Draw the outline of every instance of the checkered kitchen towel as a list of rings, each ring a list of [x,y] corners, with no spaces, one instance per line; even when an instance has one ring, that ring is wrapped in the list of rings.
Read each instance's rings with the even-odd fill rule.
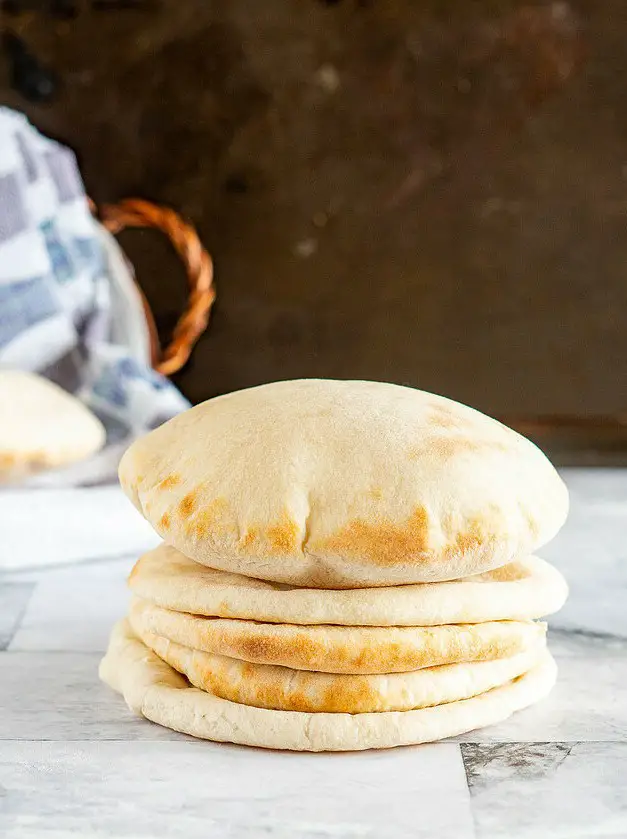
[[[74,154],[67,148],[39,134],[21,114],[0,107],[0,367],[30,370],[44,375],[81,399],[103,422],[107,430],[107,448],[87,464],[34,480],[48,485],[93,483],[113,479],[120,453],[132,439],[188,407],[188,403],[168,380],[153,372],[148,363],[143,314],[123,259],[90,213]],[[125,289],[120,290],[120,265],[127,274]],[[117,270],[117,285],[112,281]]]

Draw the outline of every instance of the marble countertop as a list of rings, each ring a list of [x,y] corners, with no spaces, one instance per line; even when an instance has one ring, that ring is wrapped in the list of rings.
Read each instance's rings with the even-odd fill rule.
[[[196,741],[131,716],[120,698],[98,681],[97,666],[113,621],[126,610],[125,578],[134,559],[130,556],[57,566],[37,571],[5,572],[0,580],[0,834],[4,839],[79,837],[245,839],[268,837],[275,839],[398,839],[450,839],[627,837],[627,470],[563,470],[572,494],[572,513],[565,530],[541,554],[562,569],[571,586],[570,600],[550,622],[550,642],[560,669],[558,685],[549,699],[500,725],[437,744],[377,752],[326,755],[271,752]]]

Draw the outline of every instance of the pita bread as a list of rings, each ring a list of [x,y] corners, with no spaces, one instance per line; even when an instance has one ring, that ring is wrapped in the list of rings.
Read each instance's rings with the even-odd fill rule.
[[[330,624],[362,626],[425,626],[460,623],[477,623],[496,620],[528,620],[551,614],[561,608],[567,596],[567,585],[559,571],[540,558],[530,557],[482,574],[456,581],[370,589],[330,590],[295,588],[208,568],[189,559],[172,547],[161,545],[140,558],[131,572],[129,585],[134,594],[167,609],[205,616],[257,620],[267,622],[302,624]]]
[[[11,480],[40,470],[64,466],[92,455],[101,448],[105,440],[105,430],[99,420],[76,398],[46,379],[35,374],[13,370],[0,370],[0,479]]]
[[[191,649],[154,634],[147,633],[139,636],[146,646],[188,679],[193,686],[223,698],[246,705],[284,711],[360,713],[410,710],[469,698],[506,683],[528,671],[537,663],[545,646],[544,642],[531,650],[514,657],[492,661],[464,663],[428,668],[412,672],[381,675],[356,675],[317,673],[270,665],[255,664]]]
[[[335,673],[367,674],[405,672],[422,668],[467,661],[483,661],[510,657],[534,647],[545,634],[546,626],[540,623],[507,621],[478,624],[429,627],[353,627],[326,625],[306,626],[200,617],[167,610],[135,598],[131,604],[129,619],[135,634],[153,633],[190,648],[261,664],[275,664],[296,669]]]
[[[345,588],[383,586],[455,579],[496,568],[528,555],[555,535],[565,520],[568,506],[567,489],[547,459],[533,444],[506,427],[472,409],[439,396],[396,385],[354,381],[302,380],[275,383],[214,398],[181,414],[133,444],[121,460],[119,475],[125,492],[165,541],[204,565],[265,580],[319,588]]]
[[[135,638],[126,620],[114,627],[107,653],[100,665],[100,677],[117,692],[121,693],[131,710],[160,725],[204,739],[268,748],[304,751],[342,751],[384,748],[435,741],[504,720],[514,712],[542,699],[552,689],[556,676],[556,665],[547,650],[537,666],[520,678],[473,698],[413,711],[360,714],[312,714],[261,709],[231,702],[189,686],[187,680]]]

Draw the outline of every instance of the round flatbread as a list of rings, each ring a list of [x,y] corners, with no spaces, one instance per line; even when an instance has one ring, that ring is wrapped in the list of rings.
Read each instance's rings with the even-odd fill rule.
[[[161,545],[140,558],[129,576],[129,586],[135,595],[168,609],[199,615],[292,624],[332,624],[354,626],[431,626],[440,624],[477,623],[498,620],[527,620],[549,615],[561,608],[567,596],[567,584],[559,571],[540,558],[532,557],[516,561],[497,569],[457,581],[364,589],[341,590],[296,588],[209,568],[189,559],[172,547]]]
[[[101,448],[105,440],[105,430],[99,420],[76,398],[45,378],[28,372],[0,369],[0,480],[11,480],[42,470],[65,466],[89,457]]]
[[[133,444],[121,460],[119,475],[125,492],[166,542],[201,564],[261,579],[317,588],[371,587],[456,579],[495,568],[529,554],[554,536],[566,518],[568,503],[567,489],[547,459],[531,442],[479,412],[439,396],[396,385],[355,381],[302,380],[265,385],[212,399],[181,414]]]
[[[268,710],[231,702],[189,686],[189,682],[135,637],[125,620],[114,627],[107,653],[100,666],[100,678],[123,696],[131,710],[160,725],[204,739],[268,748],[302,751],[344,751],[391,747],[435,741],[504,720],[513,713],[543,698],[551,690],[556,678],[556,665],[547,650],[537,666],[521,677],[473,698],[418,710],[361,714],[309,713]]]
[[[170,611],[135,598],[131,604],[129,620],[136,635],[152,633],[191,648],[247,661],[329,673],[380,674],[411,671],[423,668],[466,661],[483,661],[510,657],[533,648],[546,633],[546,626],[542,623],[509,621],[430,627],[353,627],[326,625],[307,626],[201,617]]]
[[[192,649],[147,632],[139,639],[161,658],[185,676],[196,687],[225,699],[247,705],[275,710],[312,712],[361,713],[411,710],[469,698],[506,683],[528,671],[537,663],[545,646],[544,641],[535,648],[510,658],[480,662],[470,662],[427,668],[413,672],[381,675],[353,675],[312,672],[271,665],[256,664]]]

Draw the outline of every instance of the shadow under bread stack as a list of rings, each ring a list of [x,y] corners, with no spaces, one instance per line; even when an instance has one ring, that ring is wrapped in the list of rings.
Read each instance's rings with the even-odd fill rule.
[[[303,380],[276,383],[218,397],[185,412],[131,445],[120,465],[120,482],[133,503],[164,539],[164,544],[139,559],[129,578],[133,596],[128,618],[115,625],[100,676],[123,696],[132,710],[162,725],[203,738],[272,748],[316,751],[379,748],[432,741],[496,722],[544,697],[554,684],[557,669],[546,647],[546,627],[536,619],[560,609],[567,595],[566,583],[558,571],[532,553],[555,535],[568,515],[567,490],[549,461],[533,444],[496,421],[446,398],[395,385],[356,381]]]

